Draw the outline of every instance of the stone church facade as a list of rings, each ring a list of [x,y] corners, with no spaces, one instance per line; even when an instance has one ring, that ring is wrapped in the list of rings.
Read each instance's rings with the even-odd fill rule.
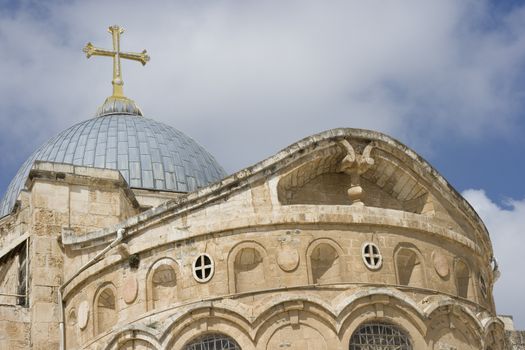
[[[491,265],[492,250],[487,230],[471,207],[419,156],[395,140],[376,132],[352,129],[336,129],[306,138],[256,165],[189,193],[179,193],[130,188],[120,171],[60,163],[35,161],[13,211],[1,220],[4,290],[16,295],[27,285],[24,296],[5,297],[1,310],[2,348],[57,348],[61,339],[60,323],[63,316],[66,349],[191,349],[191,342],[206,337],[231,339],[232,349],[367,349],[358,343],[380,331],[391,335],[397,345],[380,349],[504,349],[503,323],[496,317],[492,295],[494,274]]]
[[[379,132],[355,129],[335,129],[305,138],[255,165],[228,176],[207,151],[181,132],[143,116],[129,99],[112,96],[94,118],[71,127],[40,148],[23,164],[0,205],[0,349],[54,349],[299,350],[379,350],[496,350],[511,349],[502,320],[497,317],[492,292],[497,273],[488,231],[470,205],[422,158],[401,143]]]

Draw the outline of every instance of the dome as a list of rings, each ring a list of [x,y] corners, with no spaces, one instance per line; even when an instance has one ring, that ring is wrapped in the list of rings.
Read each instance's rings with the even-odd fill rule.
[[[0,204],[0,218],[10,213],[35,161],[45,161],[108,169],[118,169],[131,187],[136,188],[184,192],[190,192],[221,179],[226,175],[223,169],[206,150],[192,139],[174,128],[156,121],[136,115],[121,113],[100,116],[74,125],[51,139],[36,151],[25,161],[11,182]]]

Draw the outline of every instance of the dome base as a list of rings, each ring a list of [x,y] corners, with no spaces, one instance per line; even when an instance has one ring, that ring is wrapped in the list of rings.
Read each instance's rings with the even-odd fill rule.
[[[122,96],[118,96],[112,95],[106,99],[102,106],[99,107],[96,114],[97,117],[115,114],[126,114],[139,116],[143,116],[141,109],[138,107],[134,101],[126,97]]]

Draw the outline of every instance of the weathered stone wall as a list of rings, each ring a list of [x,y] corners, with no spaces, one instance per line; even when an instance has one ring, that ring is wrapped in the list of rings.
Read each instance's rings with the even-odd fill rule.
[[[28,309],[20,306],[10,305],[0,305],[0,349],[8,349],[19,350],[31,348],[30,336],[31,334],[31,327],[29,311]]]
[[[64,228],[79,234],[112,226],[139,212],[138,203],[118,171],[81,167],[63,164],[43,163],[37,163],[32,170],[32,179],[29,185],[31,190],[33,208],[44,208],[48,211],[52,211],[56,218],[37,217],[35,221],[39,223],[49,223],[55,221],[58,234]]]
[[[485,339],[485,331],[493,335],[499,332],[499,327],[491,331],[481,329],[481,319],[486,323],[493,313],[491,286],[486,284],[487,295],[482,292],[479,275],[491,276],[483,245],[465,219],[462,224],[468,232],[458,232],[460,226],[441,204],[422,214],[403,210],[330,203],[331,197],[326,195],[323,203],[315,203],[315,192],[311,192],[314,202],[307,204],[283,204],[279,199],[277,186],[281,177],[277,174],[242,190],[235,191],[209,204],[187,204],[192,209],[163,218],[154,210],[141,216],[143,223],[138,230],[128,231],[124,245],[109,252],[106,258],[81,275],[66,291],[68,322],[68,341],[71,346],[93,348],[109,342],[118,348],[131,339],[127,329],[139,329],[152,347],[180,348],[193,337],[207,331],[224,332],[238,341],[243,349],[272,349],[287,346],[286,339],[292,339],[293,349],[306,334],[312,335],[311,347],[333,349],[346,348],[351,335],[362,322],[375,319],[397,324],[408,332],[416,348],[443,348],[480,349],[498,336]],[[214,260],[215,273],[209,281],[202,283],[195,281],[193,267],[196,258],[204,252]],[[363,261],[363,245],[368,242],[375,243],[384,261],[378,270],[368,268]],[[105,229],[67,242],[75,265],[84,244],[108,234]],[[467,267],[466,295],[458,296],[457,267],[460,261]],[[129,255],[141,258],[138,268],[129,267]],[[376,188],[372,193],[378,202],[387,195]],[[184,328],[190,314],[192,330]],[[502,343],[497,340],[492,348],[500,349]]]
[[[516,331],[505,331],[505,333],[507,344],[507,350],[525,350],[525,331],[518,331],[514,330]]]
[[[133,188],[132,190],[141,208],[149,208],[158,206],[168,201],[168,200],[172,200],[180,197],[186,195],[185,193],[171,192],[163,191],[159,191]]]
[[[369,160],[363,169],[339,167],[343,159],[352,164],[344,150],[330,139],[309,139],[271,159],[199,191],[182,196],[131,191],[116,171],[41,163],[32,171],[23,203],[13,215],[0,221],[5,243],[28,231],[30,246],[30,306],[11,318],[30,334],[24,338],[35,349],[56,349],[59,341],[58,287],[112,242],[118,229],[125,228],[124,239],[78,276],[64,290],[67,349],[182,349],[189,341],[204,334],[224,334],[234,339],[242,349],[347,349],[353,333],[365,322],[391,323],[409,337],[414,349],[503,349],[503,323],[495,318],[492,294],[491,245],[482,223],[465,203],[411,153],[378,136],[376,149],[367,155],[378,160],[374,167]],[[197,260],[215,272],[198,282]],[[363,160],[367,145],[356,143],[354,159]],[[20,338],[17,333],[0,341],[12,342]],[[144,206],[159,205],[141,213]],[[362,183],[356,182],[356,174],[363,177]]]
[[[35,180],[31,187],[31,201],[33,218],[31,231],[30,268],[30,288],[31,338],[34,349],[47,349],[58,348],[59,342],[58,322],[60,310],[58,304],[57,291],[63,280],[63,256],[58,242],[63,227],[68,227],[70,220],[70,210],[69,206],[70,200],[68,185],[60,181],[54,182],[46,179],[42,181]]]
[[[10,296],[17,294],[18,280],[18,256],[14,254],[10,254],[0,261],[0,304],[12,305],[16,304],[16,297]],[[10,293],[11,295],[5,295]]]
[[[371,232],[319,226],[314,229],[305,227],[284,229],[266,227],[264,231],[238,232],[226,232],[193,239],[176,240],[169,244],[154,245],[151,249],[141,251],[133,241],[127,242],[131,253],[140,253],[140,264],[138,269],[132,269],[115,249],[105,263],[96,269],[97,280],[88,279],[89,283],[76,286],[69,300],[66,313],[78,314],[75,310],[83,303],[90,305],[90,318],[82,332],[74,322],[68,322],[68,339],[80,340],[80,344],[86,344],[101,329],[96,329],[97,297],[101,290],[110,287],[114,292],[116,304],[114,311],[116,315],[113,331],[106,330],[106,339],[130,319],[140,319],[141,315],[147,315],[147,324],[159,323],[167,326],[169,317],[180,312],[179,308],[189,304],[199,304],[201,300],[234,299],[228,304],[244,317],[253,313],[252,308],[271,309],[277,300],[302,300],[307,296],[320,305],[331,305],[334,309],[333,299],[342,302],[371,288],[387,287],[397,297],[392,299],[386,298],[387,303],[409,304],[414,303],[422,309],[440,300],[433,297],[437,289],[445,296],[450,295],[448,303],[462,305],[465,313],[479,311],[477,303],[491,307],[477,289],[476,281],[471,281],[474,292],[473,302],[454,298],[457,293],[452,271],[454,258],[463,251],[458,247],[441,247],[438,240],[426,240],[407,232]],[[394,257],[396,248],[405,247],[411,248],[417,244],[423,267],[422,280],[412,280],[407,288],[399,287]],[[204,251],[215,260],[215,274],[208,283],[199,283],[193,278],[192,265],[195,258]],[[370,271],[362,262],[361,247],[367,241],[377,242],[383,256],[383,265],[377,272]],[[320,280],[314,280],[316,267],[312,264],[312,255],[319,246],[332,246],[337,255],[331,266],[321,266]],[[152,275],[162,266],[164,273],[170,269],[175,281],[155,283]],[[437,273],[433,257],[441,253],[449,269],[442,279]],[[239,255],[246,251],[251,255],[256,251],[260,259],[247,256],[248,272],[237,264]],[[158,227],[148,233],[155,237],[177,222],[171,222],[166,226]],[[323,337],[338,339],[337,333],[323,333]],[[318,322],[337,322],[329,318]],[[136,297],[125,300],[127,293]],[[449,311],[438,311],[433,317],[442,312],[448,315]],[[193,224],[192,220],[188,218],[188,224]],[[306,308],[303,304],[298,310]]]
[[[19,197],[18,204],[13,214],[0,218],[0,247],[4,248],[10,245],[14,241],[25,234],[29,231],[29,224],[31,219],[30,194],[23,190]]]
[[[50,349],[58,348],[60,333],[58,327],[59,311],[57,290],[63,281],[64,267],[64,253],[60,244],[61,233],[64,229],[77,234],[117,224],[138,212],[138,206],[131,191],[127,189],[118,172],[47,163],[40,163],[35,166],[28,184],[28,190],[21,193],[18,204],[12,214],[0,220],[0,233],[1,251],[6,257],[1,267],[0,284],[0,293],[17,294],[19,282],[18,269],[18,257],[12,253],[20,240],[29,238],[29,295],[27,309],[17,305],[17,297],[0,295],[0,299],[7,309],[16,308],[14,315],[24,315],[23,321],[17,321],[13,315],[5,317],[13,322],[5,323],[6,334],[14,334],[4,337],[6,342],[21,342],[20,338],[12,330],[16,328],[22,330],[26,345],[19,348]],[[79,258],[79,263],[89,258],[89,254]],[[14,345],[0,348],[17,348]]]

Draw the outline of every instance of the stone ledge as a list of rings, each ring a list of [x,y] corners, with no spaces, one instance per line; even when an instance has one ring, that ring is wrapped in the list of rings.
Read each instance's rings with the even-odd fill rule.
[[[80,249],[97,246],[111,241],[119,228],[127,228],[130,234],[148,226],[157,223],[161,220],[175,216],[183,212],[188,212],[215,201],[228,196],[237,191],[265,178],[312,152],[319,149],[329,147],[339,140],[349,137],[359,139],[375,140],[383,142],[397,152],[402,152],[415,162],[419,170],[418,174],[427,178],[428,183],[433,184],[436,190],[443,195],[446,200],[457,203],[462,211],[477,225],[479,231],[484,232],[486,241],[489,234],[482,221],[465,199],[428,163],[413,151],[398,141],[384,134],[373,131],[358,129],[341,129],[329,130],[303,139],[274,155],[250,167],[244,169],[222,180],[180,198],[167,202],[129,219],[116,226],[102,230],[88,233],[83,236],[74,237],[64,232],[62,239],[64,245],[69,245],[73,249]]]
[[[131,321],[124,327],[117,325],[113,328],[119,332],[108,331],[83,346],[87,347],[99,341],[110,342],[115,338],[126,331],[140,329],[146,331],[161,342],[165,340],[173,325],[188,315],[195,315],[195,319],[223,313],[229,314],[253,328],[250,334],[255,337],[257,326],[264,323],[261,318],[270,318],[275,312],[276,306],[282,306],[281,312],[291,306],[295,310],[305,309],[306,305],[314,306],[323,311],[322,317],[327,318],[327,322],[335,327],[336,334],[340,332],[353,304],[364,300],[366,304],[373,305],[379,303],[384,303],[387,299],[389,304],[395,304],[412,310],[418,319],[423,321],[432,319],[434,312],[440,312],[440,306],[451,306],[457,315],[462,312],[474,323],[481,333],[485,333],[494,321],[502,328],[502,323],[495,317],[491,316],[483,320],[478,317],[466,306],[459,301],[449,298],[442,298],[425,305],[415,302],[407,295],[394,288],[385,287],[359,288],[344,290],[331,303],[308,291],[321,286],[308,286],[311,288],[285,288],[286,294],[278,296],[270,296],[260,299],[253,305],[248,305],[236,299],[236,295],[227,295],[177,304],[162,310],[150,311]],[[157,324],[161,327],[150,328],[149,324]],[[247,319],[246,315],[251,315]]]
[[[129,186],[118,170],[96,168],[59,163],[36,161],[31,169],[26,182],[26,188],[31,189],[36,179],[44,179],[54,181],[62,181],[68,184],[77,185],[88,185],[96,184],[96,186],[107,186],[121,188],[135,208],[139,208],[140,206]]]

